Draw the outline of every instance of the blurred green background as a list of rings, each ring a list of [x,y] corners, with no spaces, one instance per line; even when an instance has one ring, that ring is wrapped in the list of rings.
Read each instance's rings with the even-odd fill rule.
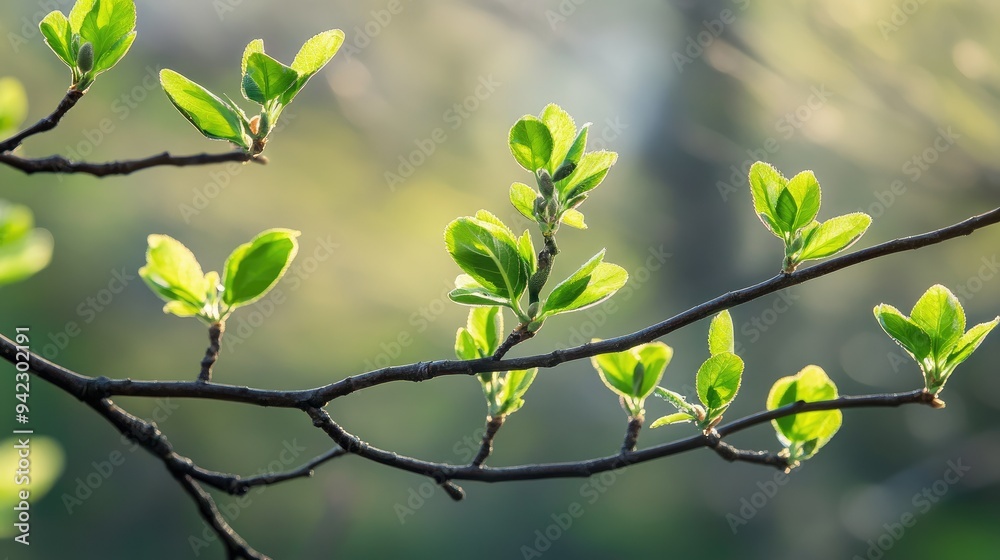
[[[269,166],[161,168],[118,179],[24,174],[0,167],[0,198],[29,205],[56,240],[53,264],[35,277],[0,291],[0,330],[30,326],[33,349],[82,374],[141,379],[194,379],[207,342],[204,327],[160,313],[161,302],[137,279],[148,233],[169,233],[190,247],[208,269],[218,269],[232,248],[268,227],[301,229],[301,251],[278,304],[270,298],[232,316],[215,378],[218,382],[284,389],[314,387],[382,365],[448,358],[466,311],[444,297],[458,270],[443,248],[442,230],[451,219],[486,208],[517,224],[506,195],[510,182],[528,179],[506,149],[507,128],[519,117],[555,101],[591,128],[591,143],[620,152],[620,161],[584,208],[590,230],[564,232],[556,275],[565,275],[601,248],[632,274],[632,294],[610,315],[595,311],[559,317],[511,356],[631,332],[724,292],[771,277],[780,266],[781,246],[754,217],[744,174],[752,160],[767,159],[788,175],[812,168],[825,189],[820,219],[864,209],[876,220],[857,248],[950,224],[996,206],[1000,189],[999,4],[980,1],[746,0],[600,2],[577,0],[484,0],[327,2],[242,0],[138,2],[138,40],[127,57],[97,83],[55,131],[26,141],[24,155],[61,154],[95,161],[229,149],[200,135],[173,109],[151,75],[170,67],[217,92],[239,97],[239,58],[245,43],[261,36],[269,54],[288,62],[306,37],[337,26],[348,34],[343,49],[290,106],[266,150]],[[218,497],[236,529],[258,549],[277,558],[630,558],[664,556],[711,558],[994,558],[999,547],[1000,451],[1000,342],[993,337],[959,371],[944,393],[947,409],[852,410],[832,443],[780,487],[764,467],[726,463],[707,450],[649,463],[601,479],[465,485],[469,498],[457,504],[423,479],[347,456],[320,468],[314,478],[285,483],[238,500]],[[972,323],[991,319],[1000,309],[997,230],[987,230],[950,243],[865,264],[732,310],[748,371],[729,418],[758,411],[772,382],[813,362],[824,367],[844,395],[912,389],[920,385],[918,371],[879,329],[870,309],[883,301],[907,310],[930,284],[943,283],[960,295]],[[47,497],[34,504],[31,547],[0,541],[0,554],[17,558],[222,558],[192,506],[158,461],[125,443],[107,423],[63,393],[35,382],[32,395],[34,427],[63,445],[67,469]],[[321,454],[330,443],[301,413],[201,401],[118,399],[129,411],[158,421],[177,449],[204,467],[248,475]],[[336,401],[327,410],[348,430],[377,446],[426,459],[459,462],[470,459],[486,410],[475,379],[445,378],[419,384],[390,384]],[[544,371],[498,437],[492,465],[574,460],[616,452],[626,418],[588,363],[578,362]],[[20,77],[30,94],[30,123],[51,111],[66,89],[69,73],[42,42],[35,23],[52,8],[69,11],[70,1],[31,1],[0,4],[0,74]],[[676,351],[664,385],[690,394],[695,368],[705,359],[707,320],[665,338]],[[772,429],[764,426],[731,439],[742,447],[777,449]],[[690,434],[684,425],[643,432],[640,446]],[[425,158],[411,155],[439,127],[447,137]],[[954,485],[943,481],[951,461],[968,469]],[[666,403],[649,401],[648,418],[667,412]],[[12,382],[5,382],[3,404],[13,409]],[[584,513],[562,528],[574,502]],[[424,161],[409,173],[399,158]],[[917,524],[895,529],[907,513]],[[386,173],[408,175],[390,186]]]

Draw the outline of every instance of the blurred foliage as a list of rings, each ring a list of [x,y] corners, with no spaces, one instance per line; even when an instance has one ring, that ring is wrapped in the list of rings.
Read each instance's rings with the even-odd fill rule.
[[[875,220],[858,247],[938,227],[997,206],[1000,141],[999,4],[990,1],[838,0],[611,2],[446,0],[441,2],[187,1],[166,3],[139,1],[136,43],[53,132],[27,140],[20,153],[100,160],[217,150],[220,144],[195,138],[157,85],[157,71],[165,67],[201,77],[204,87],[235,97],[240,75],[232,63],[248,40],[261,36],[277,59],[290,60],[305,37],[336,26],[347,33],[341,52],[285,112],[267,147],[271,165],[157,169],[129,177],[31,176],[0,167],[0,197],[31,208],[59,245],[50,266],[29,280],[2,289],[0,332],[30,326],[34,350],[84,374],[141,379],[194,379],[208,338],[203,328],[166,317],[137,276],[149,232],[179,237],[206,262],[222,262],[231,248],[265,228],[282,225],[302,230],[300,254],[274,292],[230,321],[214,376],[219,382],[278,388],[312,388],[378,366],[449,357],[466,310],[446,300],[455,272],[440,235],[448,222],[481,208],[508,208],[497,216],[524,229],[507,199],[509,184],[523,176],[506,147],[508,129],[522,115],[554,101],[591,126],[590,145],[617,151],[621,157],[590,205],[587,233],[567,230],[554,274],[563,276],[604,246],[630,274],[630,284],[606,304],[549,327],[511,353],[521,355],[633,331],[726,291],[770,277],[781,267],[782,245],[761,228],[753,211],[745,171],[759,158],[781,169],[811,169],[823,181],[823,215],[865,211]],[[996,505],[1000,495],[999,346],[987,341],[947,387],[947,409],[851,410],[825,450],[768,497],[775,472],[698,452],[587,480],[465,485],[469,498],[456,505],[429,481],[347,457],[320,468],[315,477],[220,501],[249,542],[278,558],[417,557],[507,559],[552,540],[544,558],[612,558],[660,555],[665,541],[677,555],[790,559],[864,557],[871,541],[908,511],[918,519],[885,558],[949,550],[975,559],[996,548]],[[881,301],[911,302],[939,282],[959,296],[973,323],[990,319],[1000,307],[996,231],[865,264],[732,310],[737,350],[747,367],[730,419],[762,409],[771,383],[812,363],[822,367],[844,395],[920,387],[920,370],[882,333],[870,310]],[[27,550],[0,542],[0,553],[31,560],[66,556],[167,559],[193,557],[189,535],[200,539],[205,527],[159,462],[122,441],[107,423],[58,390],[36,383],[32,394],[35,429],[65,446],[67,470],[45,499],[33,504],[34,544]],[[247,474],[320,454],[329,442],[301,413],[198,401],[116,399],[137,415],[156,420],[179,451],[205,467]],[[477,381],[448,377],[427,383],[388,385],[338,400],[329,411],[346,428],[375,445],[428,459],[467,462],[475,452],[484,419]],[[571,460],[617,452],[622,436],[621,412],[586,361],[539,372],[522,409],[505,424],[489,464]],[[29,122],[51,112],[70,84],[36,31],[45,3],[8,1],[0,6],[0,75],[20,78],[30,96]],[[704,357],[704,322],[664,339],[676,352],[662,383],[692,399],[696,390],[685,386]],[[959,458],[971,470],[924,513],[911,500]],[[116,451],[125,460],[69,514],[64,499]],[[642,432],[640,447],[689,435],[690,423]],[[772,430],[766,426],[731,439],[741,447],[775,448]],[[563,531],[555,521],[576,502],[584,513]],[[671,410],[666,402],[648,401],[650,419]],[[201,556],[221,557],[216,545]],[[747,523],[731,527],[730,513]]]

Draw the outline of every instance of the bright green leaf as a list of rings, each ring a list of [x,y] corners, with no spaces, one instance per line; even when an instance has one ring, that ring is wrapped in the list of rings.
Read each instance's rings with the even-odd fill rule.
[[[754,209],[760,219],[773,233],[781,237],[780,233],[776,227],[776,218],[775,209],[779,195],[787,184],[787,180],[772,166],[764,162],[758,161],[752,165],[749,174],[749,180]]]
[[[541,120],[529,115],[525,115],[510,129],[509,140],[510,150],[515,159],[523,168],[534,173],[547,165],[553,150],[553,138],[546,125]]]
[[[931,287],[924,293],[914,306],[910,315],[911,321],[927,334],[930,339],[930,354],[938,361],[945,359],[962,336],[965,330],[966,319],[963,308],[958,300],[949,289],[939,284]]]
[[[592,365],[598,372],[603,382],[614,392],[622,396],[635,399],[639,404],[652,393],[662,377],[663,373],[673,354],[673,349],[661,342],[654,342],[640,345],[628,350],[595,356],[591,358]],[[642,376],[641,380],[637,380],[638,374]]]
[[[525,230],[522,235],[518,240],[518,250],[520,255],[527,266],[527,271],[529,276],[534,273],[537,267],[537,258],[529,231]]]
[[[584,220],[584,215],[575,209],[570,208],[564,211],[560,218],[560,221],[568,226],[583,230],[588,228]]]
[[[702,364],[697,373],[696,382],[698,395],[703,404],[710,410],[717,410],[727,405],[732,401],[739,389],[744,365],[743,360],[735,354],[728,352],[723,352],[712,356]]]
[[[92,72],[95,76],[112,68],[125,56],[132,45],[136,37],[136,32],[131,32],[110,45],[101,55],[96,58]]]
[[[689,414],[681,412],[666,415],[659,418],[650,424],[650,429],[654,429],[659,427],[676,423],[684,423],[693,421],[696,419]]]
[[[837,253],[849,247],[863,235],[871,223],[871,217],[863,213],[852,213],[833,218],[822,223],[810,232],[809,236],[805,239],[803,248],[797,259],[797,262],[827,257]]]
[[[231,308],[252,303],[265,295],[285,273],[297,253],[298,245],[296,238],[300,235],[298,231],[280,228],[263,231],[249,242],[240,246],[230,255],[225,264],[222,280],[223,288],[222,301]]]
[[[466,327],[474,342],[476,347],[481,350],[483,357],[490,356],[494,354],[502,341],[503,333],[503,317],[498,306],[481,307],[470,310]]]
[[[249,53],[247,60],[247,68],[243,78],[243,93],[246,98],[262,105],[280,96],[298,79],[299,75],[296,71],[261,52]]]
[[[258,53],[264,53],[263,39],[255,39],[246,45],[241,61],[241,75],[245,75],[247,72],[249,58],[251,54]]]
[[[789,233],[794,231],[792,226],[795,222],[798,212],[798,208],[793,196],[787,189],[783,189],[780,193],[776,202],[775,213],[775,219],[780,228],[780,232],[785,233]]]
[[[478,283],[470,276],[466,274],[462,274],[457,277],[455,283],[457,288],[449,292],[449,298],[455,302],[460,304],[476,306],[505,306],[509,307],[512,305],[509,299],[498,295],[492,292]]]
[[[947,359],[947,368],[950,372],[958,365],[965,361],[975,351],[985,338],[1000,322],[1000,316],[993,320],[985,323],[981,323],[976,325],[963,335],[956,344],[953,350]]]
[[[250,142],[244,130],[240,115],[219,98],[198,84],[171,70],[165,69],[160,72],[161,85],[172,103],[202,134],[209,138],[230,141],[246,149],[250,149]]]
[[[571,116],[557,104],[548,104],[541,113],[541,120],[546,126],[551,135],[553,144],[547,167],[550,174],[554,174],[557,169],[561,166],[576,138],[577,133],[575,124]]]
[[[318,34],[307,40],[296,55],[290,67],[300,74],[311,76],[323,68],[335,55],[341,46],[345,37],[344,32],[338,29],[333,29]]]
[[[510,230],[489,213],[481,212],[474,218],[470,217],[460,218],[450,223],[446,228],[445,237],[447,249],[460,268],[491,293],[506,300],[514,300],[520,297],[527,285],[529,263],[521,256],[517,241]]]
[[[190,250],[177,240],[167,235],[152,234],[148,236],[148,246],[146,254],[147,264],[139,269],[140,276],[153,292],[166,301],[179,300],[200,309],[206,301],[208,286],[200,265]]]
[[[534,222],[536,218],[534,215],[534,204],[539,194],[526,184],[518,182],[516,182],[511,185],[509,196],[512,205],[523,215],[528,219]]]
[[[608,173],[610,168],[617,160],[617,152],[601,151],[585,153],[572,173],[556,185],[562,201],[567,202],[580,195],[586,193],[595,188],[602,182]]]
[[[582,126],[568,152],[565,157],[565,161],[571,162],[575,165],[578,165],[581,158],[585,151],[588,138],[588,133],[591,123],[587,123]]]
[[[457,358],[461,360],[470,360],[485,357],[480,355],[479,350],[471,333],[465,328],[459,328],[456,335],[455,350]]]
[[[805,444],[815,440],[810,446],[808,455],[812,455],[834,436],[842,423],[842,415],[840,409],[802,413],[777,419],[772,421],[783,445]],[[772,386],[767,399],[767,410],[773,410],[800,401],[811,402],[835,399],[838,395],[836,386],[821,368],[811,364],[795,375],[781,378]],[[801,460],[809,457],[800,455]]]
[[[39,24],[39,28],[47,44],[54,53],[71,68],[76,67],[76,57],[71,46],[73,33],[69,21],[63,13],[59,11],[53,11],[43,18]]]
[[[931,349],[931,341],[927,334],[915,323],[892,306],[887,304],[880,304],[874,308],[874,313],[884,331],[911,355],[918,362],[927,357]]]
[[[50,263],[53,249],[53,238],[47,230],[41,229],[35,229],[24,234],[14,241],[0,245],[0,285],[10,284],[27,278],[42,270]]]
[[[820,208],[821,196],[820,186],[812,171],[802,171],[787,181],[786,189],[793,198],[797,209],[796,216],[791,227],[791,231],[795,231],[811,223],[816,217]]]
[[[731,353],[735,352],[734,338],[734,328],[731,316],[728,310],[723,310],[713,318],[710,324],[708,338],[708,343],[710,354],[713,355],[724,353]]]
[[[93,76],[112,68],[124,55],[133,42],[135,35],[136,12],[133,0],[79,0],[72,10],[69,19],[73,31],[79,33],[83,42],[91,42],[94,49],[94,61]],[[90,4],[89,10],[85,13],[78,9],[81,4]]]
[[[497,413],[501,415],[511,414],[522,407],[524,403],[523,397],[536,377],[537,372],[537,368],[533,368],[528,370],[516,370],[508,372],[504,377],[502,388],[498,396],[500,401],[500,407]]]
[[[556,286],[545,301],[539,316],[543,318],[550,315],[581,309],[603,301],[615,293],[627,282],[628,276],[627,272],[619,266],[603,262],[605,251],[603,250],[593,257],[571,276]]]

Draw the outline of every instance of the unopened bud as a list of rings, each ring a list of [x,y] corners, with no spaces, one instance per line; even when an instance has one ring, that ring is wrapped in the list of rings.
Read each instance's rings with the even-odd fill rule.
[[[576,166],[574,162],[570,161],[566,161],[557,169],[552,178],[553,180],[557,182],[567,177],[575,170]]]
[[[86,42],[79,48],[77,59],[77,68],[83,73],[88,73],[93,69],[94,57],[94,51],[92,43]]]
[[[537,172],[539,189],[543,196],[548,199],[552,197],[554,190],[554,184],[552,178],[545,169],[542,169]]]

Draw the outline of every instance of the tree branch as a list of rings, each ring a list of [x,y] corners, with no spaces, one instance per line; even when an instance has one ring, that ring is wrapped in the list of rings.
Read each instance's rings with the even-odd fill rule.
[[[28,137],[50,130],[56,127],[62,118],[84,95],[85,91],[70,89],[61,100],[56,109],[49,115],[36,122],[35,124],[29,127],[0,143],[0,154],[5,154],[14,150]]]
[[[897,239],[826,261],[790,274],[781,274],[758,284],[721,295],[661,322],[633,333],[546,354],[503,360],[488,358],[466,361],[446,360],[388,367],[353,376],[323,386],[305,390],[275,391],[222,384],[173,381],[138,381],[127,379],[92,378],[78,374],[33,354],[29,357],[32,371],[74,395],[92,394],[102,397],[121,396],[194,398],[210,399],[273,407],[293,408],[320,407],[333,400],[366,388],[396,381],[418,382],[449,375],[472,375],[480,373],[554,366],[569,361],[584,359],[603,353],[619,351],[656,339],[703,318],[778,291],[876,258],[929,246],[972,233],[978,230],[1000,222],[1000,207],[991,211],[944,228],[918,235]],[[16,344],[0,334],[0,356],[15,364]]]
[[[255,155],[239,149],[228,152],[212,154],[205,153],[183,156],[175,156],[166,152],[140,159],[118,161],[103,163],[75,162],[58,155],[34,159],[24,158],[8,153],[0,153],[0,162],[28,174],[39,173],[75,173],[88,174],[98,177],[117,175],[127,175],[137,171],[159,166],[169,166],[180,167],[204,165],[227,162],[251,162],[266,164],[268,159],[261,155]]]
[[[212,368],[218,358],[220,347],[220,342],[225,330],[224,323],[216,322],[209,327],[209,334],[210,344],[206,351],[205,355],[201,362],[201,369],[197,381],[204,383],[210,382],[211,378]]]

